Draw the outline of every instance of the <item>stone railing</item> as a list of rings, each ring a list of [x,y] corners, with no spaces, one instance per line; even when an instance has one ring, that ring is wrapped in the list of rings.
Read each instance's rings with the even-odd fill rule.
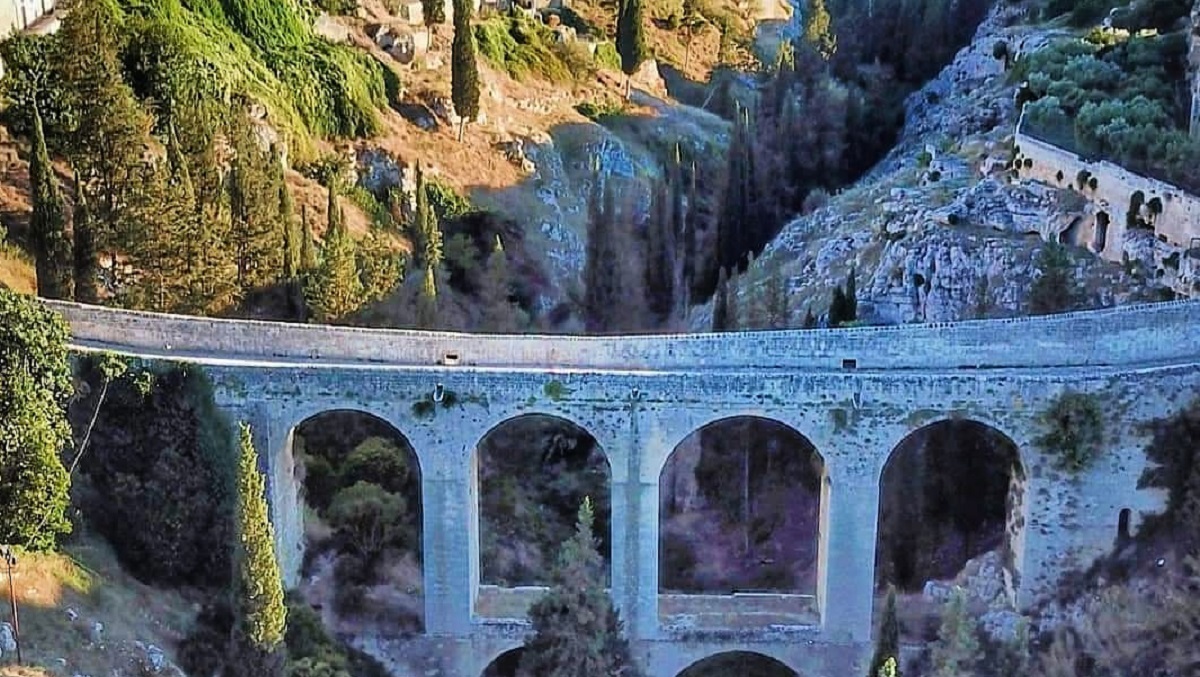
[[[727,595],[701,594],[662,594],[658,596],[660,621],[666,626],[681,629],[699,629],[706,628],[733,629],[772,626],[815,626],[821,622],[816,598],[810,595],[779,593],[734,593]]]
[[[227,358],[241,361],[320,360],[420,366],[441,364],[509,368],[604,370],[762,370],[800,368],[837,369],[948,369],[1017,368],[1190,363],[1200,358],[1200,301],[1180,301],[1129,306],[1040,317],[824,330],[637,336],[492,335],[373,329],[204,318],[129,311],[47,300],[46,304],[67,318],[75,346],[181,359]]]

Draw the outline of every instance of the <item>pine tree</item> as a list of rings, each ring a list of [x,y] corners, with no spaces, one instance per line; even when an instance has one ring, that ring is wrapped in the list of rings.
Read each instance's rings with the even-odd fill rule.
[[[889,586],[884,612],[880,627],[875,650],[867,677],[874,677],[883,673],[884,666],[890,661],[894,663],[890,675],[894,677],[898,677],[898,673],[894,664],[899,656],[899,624],[897,616],[896,599],[896,591],[894,586]]]
[[[358,266],[363,289],[363,303],[370,303],[383,299],[395,288],[402,278],[402,264],[399,256],[381,232],[370,232],[358,246]]]
[[[761,295],[756,297],[756,313],[761,319],[761,328],[768,329],[783,329],[789,326],[791,317],[785,279],[781,267],[778,263],[774,263],[766,268]]]
[[[618,8],[616,42],[616,48],[621,58],[622,71],[626,74],[626,98],[631,94],[631,77],[648,57],[648,50],[644,32],[644,12],[642,0],[618,0]]]
[[[76,302],[94,304],[99,302],[99,264],[93,230],[94,226],[85,191],[76,174],[75,181],[75,202],[72,221],[74,282]]]
[[[830,59],[837,50],[837,38],[833,31],[832,20],[823,0],[809,0],[804,23],[804,41],[826,60]]]
[[[641,674],[633,660],[627,639],[622,636],[622,625],[604,586],[604,561],[598,551],[593,531],[594,515],[590,499],[585,499],[579,510],[575,534],[563,544],[552,572],[552,588],[529,609],[533,633],[525,642],[518,672],[523,677],[572,677],[581,675],[637,677]]]
[[[172,182],[167,168],[156,164],[144,164],[136,175],[134,187],[127,192],[119,211],[121,228],[117,233],[116,242],[138,275],[127,281],[120,290],[123,302],[130,307],[166,312],[181,312],[193,309],[193,287],[187,271],[192,252],[191,233],[188,228],[195,210],[180,186]]]
[[[1039,252],[1035,262],[1039,275],[1033,282],[1030,289],[1029,301],[1031,313],[1037,315],[1057,313],[1070,309],[1076,299],[1076,285],[1071,258],[1065,246],[1054,240],[1045,244]]]
[[[480,92],[475,40],[471,25],[472,5],[470,0],[454,0],[454,36],[452,44],[452,99],[455,111],[460,117],[458,140],[462,141],[467,121],[472,121],[479,115],[479,106]]]
[[[436,24],[444,24],[446,20],[445,13],[445,5],[444,0],[422,0],[422,12],[425,25],[431,27]]]
[[[356,245],[345,228],[336,227],[327,231],[322,248],[319,265],[307,278],[304,290],[306,300],[314,318],[319,322],[336,321],[360,307],[364,293],[357,265]]]
[[[286,609],[281,575],[275,552],[274,530],[269,520],[264,478],[258,467],[258,456],[253,445],[250,427],[244,423],[240,425],[241,448],[237,484],[238,493],[235,549],[237,617],[235,639],[241,658],[258,664],[256,670],[245,669],[247,674],[280,674],[282,665],[277,659],[271,660],[281,651],[286,627]]]
[[[74,294],[72,281],[71,246],[67,239],[65,207],[47,150],[41,115],[35,104],[34,109],[34,138],[29,170],[31,189],[32,213],[30,221],[30,239],[35,253],[38,295],[46,298],[57,299],[72,299]]]
[[[432,266],[426,265],[423,276],[419,295],[417,301],[417,319],[418,327],[422,329],[435,329],[438,319],[438,310],[437,287],[435,270]]]
[[[272,177],[274,172],[269,154],[263,152],[253,131],[247,114],[239,105],[235,105],[229,131],[234,157],[227,180],[230,210],[230,240],[233,246],[237,273],[237,285],[243,292],[272,283],[277,280],[282,266],[283,253],[279,238],[278,223],[279,195]]]
[[[960,589],[956,589],[943,610],[942,623],[932,653],[934,677],[957,677],[973,674],[981,656],[981,651],[974,620],[970,617],[966,607],[966,594]]]

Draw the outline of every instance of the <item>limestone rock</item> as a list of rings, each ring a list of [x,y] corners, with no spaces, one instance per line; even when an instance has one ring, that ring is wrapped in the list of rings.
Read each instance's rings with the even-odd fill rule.
[[[0,657],[11,653],[15,653],[17,646],[15,633],[12,625],[6,622],[0,622]]]
[[[993,640],[999,642],[1010,642],[1016,639],[1018,627],[1024,619],[1022,615],[1012,610],[994,609],[983,614],[980,618],[980,623],[984,633]]]
[[[926,582],[923,588],[922,595],[923,599],[930,602],[943,603],[949,600],[955,591],[955,586],[939,581],[935,581],[931,580]]]
[[[104,632],[104,623],[97,621],[93,621],[88,627],[88,640],[92,645],[97,646],[103,644]]]

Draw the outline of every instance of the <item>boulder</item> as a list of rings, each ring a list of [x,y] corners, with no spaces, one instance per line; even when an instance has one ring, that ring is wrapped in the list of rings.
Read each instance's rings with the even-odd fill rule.
[[[0,622],[0,657],[11,653],[15,653],[17,646],[15,633],[12,625],[6,622]]]

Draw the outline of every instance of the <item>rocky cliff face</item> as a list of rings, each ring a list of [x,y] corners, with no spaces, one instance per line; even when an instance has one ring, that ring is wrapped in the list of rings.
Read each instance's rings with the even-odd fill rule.
[[[1028,291],[1038,273],[1035,262],[1043,242],[1069,232],[1072,223],[1087,216],[1085,205],[1039,183],[1014,181],[1005,167],[1011,156],[1011,135],[1016,123],[1015,84],[1008,82],[1004,61],[993,57],[994,44],[1003,39],[1014,53],[1032,52],[1054,37],[1056,30],[1018,24],[1025,8],[999,2],[972,40],[937,77],[909,97],[906,103],[906,124],[895,149],[857,184],[832,197],[826,207],[799,217],[786,226],[738,285],[743,307],[760,291],[765,268],[779,264],[792,293],[793,323],[798,324],[807,306],[818,316],[827,309],[833,287],[842,282],[851,268],[856,269],[860,319],[875,323],[954,320],[1028,313]],[[1082,306],[1101,306],[1144,299],[1152,295],[1145,281],[1121,266],[1103,262],[1086,250],[1071,248]],[[693,314],[693,329],[705,329],[710,313],[705,309]]]

